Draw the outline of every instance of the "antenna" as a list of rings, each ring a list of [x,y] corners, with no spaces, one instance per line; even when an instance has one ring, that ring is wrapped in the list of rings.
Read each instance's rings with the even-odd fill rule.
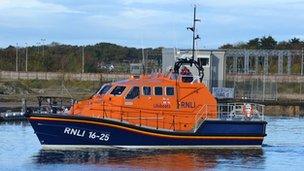
[[[146,67],[145,69],[146,66],[145,65],[146,61],[145,63],[145,56],[144,49],[142,46],[142,61],[143,71],[142,71],[145,76],[146,72]]]
[[[191,59],[187,58],[180,58],[175,62],[174,67],[174,73],[178,74],[179,72],[180,67],[185,64],[190,64],[190,66],[195,65],[196,68],[198,69],[200,78],[200,82],[204,81],[203,80],[204,74],[204,69],[202,63],[197,61],[194,59],[195,55],[195,50],[196,40],[201,38],[196,33],[196,22],[202,21],[201,20],[196,18],[196,5],[194,5],[194,14],[193,23],[193,27],[187,27],[187,30],[191,30],[193,33],[193,40],[192,53],[192,57]]]
[[[141,38],[142,50],[142,67],[143,71],[142,69],[142,74],[144,74],[145,76],[146,72],[146,67],[145,54],[143,44],[143,34]]]
[[[192,60],[194,60],[195,54],[195,48],[196,42],[194,42],[198,39],[200,39],[199,35],[196,34],[196,22],[200,22],[201,20],[196,18],[196,5],[194,5],[194,13],[193,22],[193,26],[191,27],[187,27],[187,30],[191,30],[193,32],[192,47]],[[189,65],[192,66],[192,63]]]

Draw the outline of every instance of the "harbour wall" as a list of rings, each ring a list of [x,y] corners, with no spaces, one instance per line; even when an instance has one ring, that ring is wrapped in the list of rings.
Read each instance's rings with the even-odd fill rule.
[[[228,80],[232,80],[238,82],[254,80],[264,80],[268,82],[285,83],[304,83],[304,76],[300,75],[279,75],[280,74],[272,75],[265,75],[247,74],[234,74],[230,73],[226,75],[226,79]]]
[[[25,72],[5,71],[0,71],[0,80],[16,80],[20,79],[27,80],[55,80],[62,79],[67,80],[88,81],[113,81],[125,79],[129,77],[131,75],[127,74],[113,74],[93,73],[71,73],[51,72]]]
[[[302,105],[283,105],[277,104],[279,105],[269,105],[265,106],[265,115],[272,116],[283,116],[300,117],[304,117],[304,106]]]

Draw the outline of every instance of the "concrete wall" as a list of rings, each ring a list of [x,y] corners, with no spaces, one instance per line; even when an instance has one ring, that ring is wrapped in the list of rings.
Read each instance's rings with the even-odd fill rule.
[[[39,80],[56,80],[60,79],[69,80],[90,81],[112,81],[121,80],[125,79],[129,77],[129,74],[117,74],[87,73],[68,73],[48,72],[25,72],[5,71],[0,71],[0,80],[15,80],[19,79],[32,80],[36,79]]]
[[[304,115],[304,107],[301,105],[267,105],[269,106],[265,106],[265,115],[272,116],[294,116],[299,117],[297,116],[303,117]]]
[[[235,80],[241,82],[248,80],[256,79],[260,79],[262,80],[265,78],[267,81],[280,83],[284,83],[288,82],[293,83],[293,82],[302,83],[304,82],[304,77],[300,75],[264,75],[266,76],[262,75],[248,74],[244,74],[238,73],[240,74],[235,74],[229,73],[231,74],[227,74],[226,77],[229,80]]]

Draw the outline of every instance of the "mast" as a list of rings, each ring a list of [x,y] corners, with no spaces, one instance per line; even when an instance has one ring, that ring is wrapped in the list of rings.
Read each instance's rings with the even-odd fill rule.
[[[196,22],[202,21],[201,20],[196,18],[196,5],[194,5],[193,24],[193,26],[191,27],[187,27],[187,30],[191,30],[193,32],[192,39],[192,56],[189,60],[189,58],[181,58],[176,61],[174,65],[174,73],[178,74],[179,72],[180,67],[183,65],[189,65],[192,67],[193,64],[198,70],[200,78],[200,82],[204,81],[203,80],[204,74],[204,69],[202,63],[194,59],[195,55],[196,47],[196,40],[201,38],[196,33]]]
[[[145,60],[144,48],[142,46],[142,66],[143,68],[142,67],[143,70],[142,72],[145,76],[146,72],[146,67],[145,69],[146,65]]]
[[[196,44],[196,40],[201,38],[198,36],[200,35],[196,34],[196,22],[200,22],[201,20],[196,18],[196,5],[194,5],[193,21],[193,26],[191,27],[187,27],[187,30],[191,30],[193,32],[192,41],[192,60],[194,60],[195,54]],[[192,66],[192,64],[189,65]]]
[[[142,50],[141,48],[142,54],[142,73],[141,74],[145,75],[146,73],[146,66],[145,55],[143,43],[143,36],[142,34],[141,40]]]

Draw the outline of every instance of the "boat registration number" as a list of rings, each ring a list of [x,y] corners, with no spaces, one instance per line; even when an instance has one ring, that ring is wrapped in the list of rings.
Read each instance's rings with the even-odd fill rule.
[[[110,134],[106,133],[99,133],[92,131],[88,131],[74,128],[66,127],[65,128],[63,132],[65,134],[81,137],[97,140],[104,141],[108,141],[110,138]]]

